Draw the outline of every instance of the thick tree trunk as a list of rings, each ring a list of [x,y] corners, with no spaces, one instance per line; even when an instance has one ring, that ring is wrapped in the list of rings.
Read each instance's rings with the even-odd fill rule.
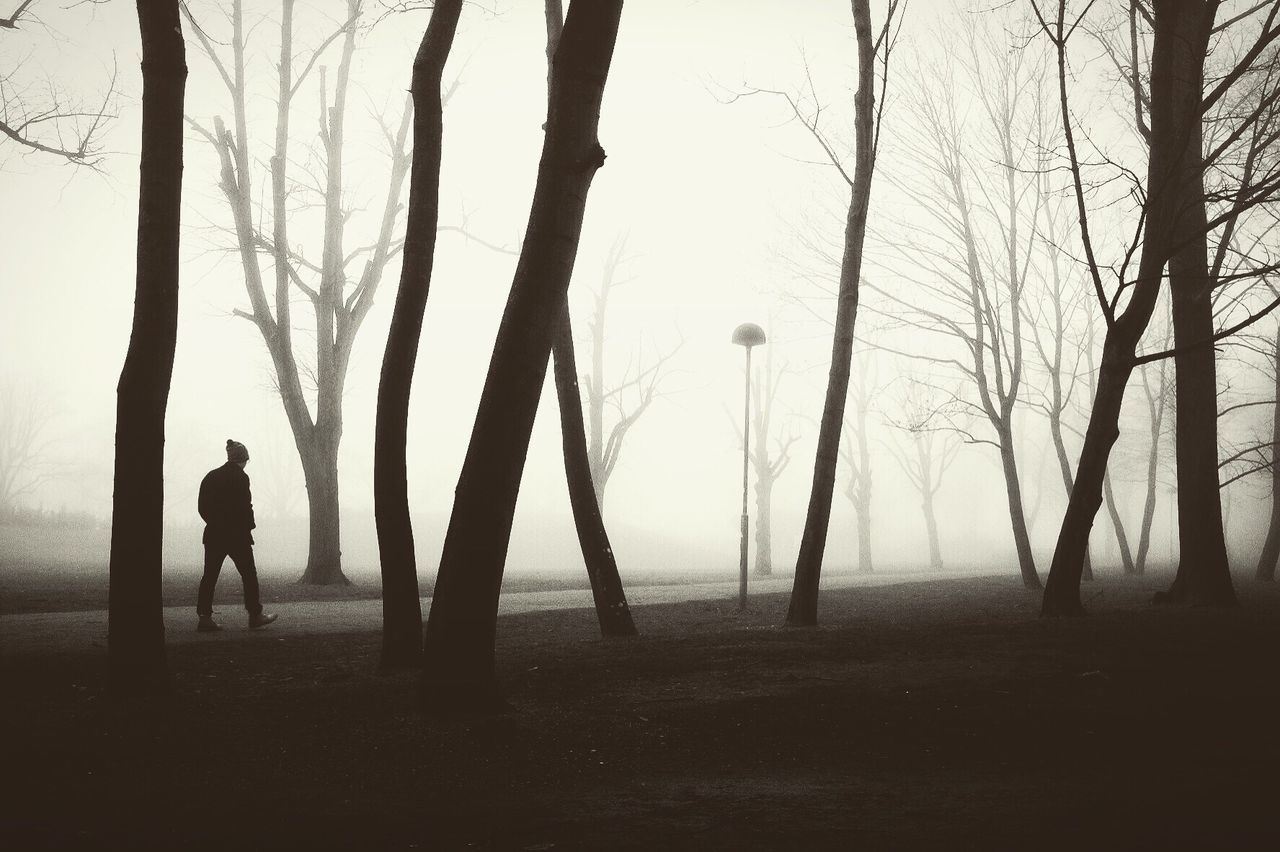
[[[400,285],[396,298],[378,386],[374,455],[374,503],[383,590],[383,636],[380,670],[418,667],[421,661],[423,627],[414,542],[408,499],[406,450],[409,407],[413,377],[432,273],[439,211],[439,189],[442,153],[442,73],[450,52],[463,0],[437,0],[414,62],[411,87],[413,103],[413,155]]]
[[[299,583],[321,585],[350,584],[341,567],[340,517],[337,459],[338,443],[336,437],[328,440],[318,438],[302,457],[304,477],[308,496],[309,516],[309,544],[307,564]]]
[[[786,622],[787,626],[812,626],[817,624],[817,607],[821,570],[829,524],[839,453],[840,436],[849,384],[860,277],[874,163],[873,140],[874,118],[874,56],[868,0],[853,0],[852,7],[858,52],[858,89],[855,95],[855,126],[856,150],[854,174],[847,217],[833,338],[831,363],[818,440],[811,491]]]
[[[554,61],[544,144],[525,239],[500,327],[455,497],[424,640],[423,698],[428,708],[440,712],[484,711],[501,707],[494,678],[494,647],[498,601],[516,500],[553,338],[560,320],[580,238],[589,186],[605,155],[596,137],[600,108],[622,11],[622,0],[576,0],[570,6]]]
[[[1236,602],[1226,549],[1219,483],[1217,417],[1216,348],[1197,344],[1214,335],[1212,292],[1209,279],[1205,205],[1200,153],[1202,144],[1199,120],[1187,150],[1188,162],[1182,186],[1182,214],[1175,233],[1178,241],[1187,243],[1171,259],[1169,265],[1175,347],[1190,347],[1175,356],[1175,442],[1180,563],[1172,587],[1159,599],[1201,605],[1233,606]],[[1199,73],[1186,82],[1200,90],[1202,84]],[[1193,115],[1200,115],[1198,98]]]
[[[178,311],[180,222],[183,158],[183,115],[187,68],[177,0],[138,0],[137,11],[141,33],[143,87],[135,310],[129,345],[118,385],[112,526],[109,565],[109,682],[112,693],[119,696],[161,693],[168,690],[161,594],[165,420],[176,345]]]
[[[1271,454],[1271,512],[1268,531],[1256,570],[1255,576],[1258,581],[1271,582],[1275,580],[1277,561],[1280,561],[1280,329],[1278,329],[1275,344],[1275,354],[1272,366],[1275,372],[1275,394],[1276,400],[1273,406],[1273,424]]]
[[[1013,535],[1022,581],[1027,589],[1040,589],[1042,585],[1037,573],[1022,501],[1021,488],[1013,446],[1012,427],[1007,425],[1000,433],[1000,454]]]
[[[771,505],[772,499],[773,479],[767,474],[763,474],[759,466],[757,466],[756,495],[757,508],[756,527],[756,551],[753,571],[756,576],[770,576],[772,572]]]
[[[1138,269],[1127,308],[1107,329],[1097,389],[1071,495],[1059,535],[1042,605],[1043,616],[1083,615],[1079,586],[1084,554],[1092,525],[1101,503],[1109,453],[1119,434],[1119,419],[1125,388],[1133,369],[1136,346],[1148,324],[1155,305],[1172,242],[1174,223],[1183,183],[1177,171],[1186,167],[1185,153],[1200,118],[1195,106],[1200,103],[1199,73],[1189,74],[1188,68],[1202,69],[1212,20],[1204,21],[1203,4],[1186,0],[1155,0],[1150,81],[1151,143],[1149,153],[1145,230]]]
[[[597,616],[602,635],[606,637],[633,636],[637,634],[597,499],[588,458],[570,316],[567,301],[562,310],[552,349],[554,378],[560,412],[563,452],[569,494],[577,534],[592,591]]]

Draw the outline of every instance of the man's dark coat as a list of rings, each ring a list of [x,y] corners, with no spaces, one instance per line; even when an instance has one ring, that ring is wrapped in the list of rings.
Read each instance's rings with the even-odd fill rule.
[[[250,531],[256,527],[252,506],[249,477],[239,465],[229,462],[209,472],[202,481],[199,492],[198,512],[206,524],[203,539],[204,544],[220,545],[227,548],[254,543]]]

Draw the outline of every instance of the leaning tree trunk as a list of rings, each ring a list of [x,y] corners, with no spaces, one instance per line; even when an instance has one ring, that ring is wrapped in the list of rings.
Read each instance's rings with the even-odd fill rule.
[[[1061,412],[1055,409],[1050,411],[1049,415],[1050,431],[1052,441],[1066,493],[1069,498],[1073,485],[1069,457],[1062,434],[1061,421]],[[1093,574],[1091,556],[1088,548],[1086,548],[1081,578],[1085,581],[1093,581]],[[1127,547],[1122,549],[1122,558],[1128,559]]]
[[[602,516],[603,479],[597,481],[583,423],[581,392],[578,379],[571,319],[566,299],[552,345],[554,378],[561,421],[563,455],[571,507],[602,635],[606,637],[633,636],[637,634]],[[555,54],[563,31],[563,6],[560,0],[545,0],[547,75],[548,97],[551,90]]]
[[[112,693],[124,696],[165,692],[168,688],[162,602],[163,475],[165,420],[176,346],[178,312],[180,221],[183,162],[183,115],[187,69],[178,0],[138,0],[137,11],[141,35],[143,87],[135,309],[130,341],[118,385],[112,526],[109,563],[109,682]]]
[[[1280,329],[1277,329],[1273,365],[1275,372],[1275,401],[1273,405],[1273,423],[1271,453],[1271,510],[1268,531],[1256,570],[1255,576],[1258,581],[1274,582],[1278,559],[1280,561],[1280,498],[1280,467]]]
[[[563,307],[553,343],[553,372],[560,412],[563,454],[571,506],[578,538],[589,580],[601,633],[606,637],[633,636],[637,634],[597,499],[589,462],[569,311],[567,301]]]
[[[1149,322],[1162,281],[1165,263],[1170,254],[1176,209],[1181,198],[1179,170],[1187,167],[1184,155],[1200,117],[1195,109],[1201,98],[1199,86],[1212,21],[1202,21],[1203,15],[1183,0],[1157,0],[1152,5],[1154,18],[1150,81],[1150,143],[1147,181],[1146,220],[1137,278],[1124,314],[1117,316],[1106,332],[1096,393],[1068,507],[1063,520],[1043,598],[1043,616],[1076,616],[1084,614],[1079,592],[1083,558],[1092,524],[1100,507],[1109,453],[1119,434],[1119,420],[1125,387],[1134,368],[1136,347]],[[1059,51],[1059,87],[1065,87],[1063,51]],[[1062,104],[1065,124],[1067,107],[1064,94]]]
[[[1156,470],[1158,463],[1158,442],[1152,447],[1149,463],[1148,479],[1140,534],[1134,566],[1134,574],[1142,577],[1145,573],[1146,562],[1150,548],[1151,532],[1157,505],[1157,489]]]
[[[1136,573],[1134,562],[1127,535],[1113,492],[1109,470],[1104,477],[1104,502],[1114,530],[1122,561],[1123,571],[1126,575]],[[1085,574],[1084,578],[1089,581],[1092,577],[1086,554]]]
[[[346,585],[351,583],[342,571],[341,562],[339,486],[337,460],[338,450],[338,436],[326,436],[317,428],[316,436],[301,456],[309,510],[309,543],[307,564],[299,582],[305,584],[328,585]]]
[[[1026,589],[1041,589],[1041,583],[1036,570],[1024,510],[1013,442],[1012,429],[1010,425],[1006,425],[1000,432],[1000,454],[1013,535],[1022,580]]]
[[[553,67],[544,145],[525,239],[500,327],[458,484],[424,639],[423,699],[429,708],[443,712],[493,709],[500,705],[494,675],[494,648],[498,600],[516,501],[538,401],[545,379],[549,354],[566,298],[584,218],[587,194],[594,175],[605,159],[597,137],[600,108],[622,9],[622,0],[576,0],[570,6]]]
[[[1131,372],[1137,337],[1131,330],[1135,322],[1120,323],[1133,317],[1124,317],[1107,331],[1097,388],[1068,506],[1061,527],[1043,597],[1042,615],[1067,616],[1083,615],[1084,611],[1080,601],[1079,586],[1091,527],[1103,500],[1103,487],[1109,453],[1119,435],[1118,425],[1124,390]]]
[[[854,175],[851,186],[835,318],[831,362],[817,446],[811,491],[786,622],[787,626],[813,626],[817,624],[817,607],[821,570],[829,524],[838,461],[840,437],[849,385],[860,277],[874,164],[873,138],[874,110],[874,67],[875,49],[872,41],[869,0],[853,0],[852,7],[858,52],[858,89],[855,95],[855,125],[856,151]]]
[[[1175,356],[1175,445],[1179,531],[1179,567],[1170,590],[1159,599],[1203,605],[1231,606],[1236,603],[1226,549],[1219,481],[1217,419],[1216,348],[1205,344],[1214,334],[1212,291],[1209,273],[1201,147],[1201,122],[1197,120],[1186,153],[1189,160],[1181,186],[1181,216],[1177,229],[1177,240],[1186,244],[1170,258],[1169,268],[1175,348],[1188,347]],[[1198,99],[1191,114],[1198,118],[1200,112]],[[1199,75],[1193,81],[1199,91],[1202,84]]]
[[[383,636],[380,670],[418,667],[421,661],[423,627],[412,526],[408,500],[406,449],[407,429],[412,382],[432,274],[439,210],[439,189],[442,154],[442,74],[451,49],[463,0],[437,0],[414,62],[411,87],[414,117],[413,155],[400,285],[396,298],[379,380],[374,445],[374,505],[383,590]]]

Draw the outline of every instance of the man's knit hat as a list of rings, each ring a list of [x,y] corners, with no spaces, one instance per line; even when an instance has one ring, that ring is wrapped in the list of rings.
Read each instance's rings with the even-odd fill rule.
[[[249,454],[245,445],[229,438],[226,443],[226,448],[227,458],[229,462],[247,462],[249,458]]]

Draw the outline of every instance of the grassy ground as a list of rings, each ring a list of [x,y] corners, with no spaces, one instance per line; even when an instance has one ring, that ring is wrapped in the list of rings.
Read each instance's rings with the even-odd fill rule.
[[[589,611],[532,613],[500,619],[499,676],[514,712],[471,721],[440,721],[418,713],[413,675],[376,676],[376,631],[289,639],[239,631],[169,649],[176,694],[172,701],[115,706],[103,694],[104,657],[94,654],[0,656],[4,740],[0,832],[7,848],[300,848],[657,849],[1140,848],[1275,849],[1280,835],[1273,811],[1280,784],[1279,678],[1280,592],[1242,585],[1242,606],[1233,612],[1154,608],[1145,603],[1158,583],[1112,581],[1089,587],[1091,617],[1069,622],[1036,619],[1037,599],[1013,580],[961,580],[825,592],[819,630],[780,630],[783,596],[756,599],[748,614],[707,602],[636,608],[641,639],[601,642]]]

